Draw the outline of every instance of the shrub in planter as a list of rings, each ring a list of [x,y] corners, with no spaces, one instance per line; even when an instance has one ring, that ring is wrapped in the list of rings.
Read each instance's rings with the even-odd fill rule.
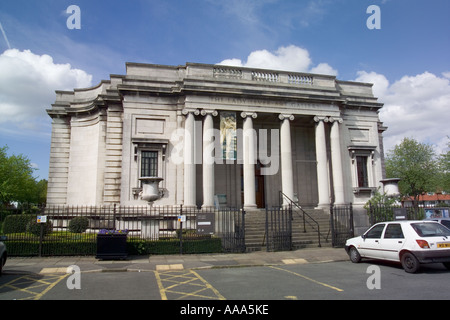
[[[74,217],[69,223],[69,231],[73,233],[81,233],[85,232],[89,225],[89,221],[88,218],[84,217]]]
[[[37,223],[36,219],[32,220],[27,224],[27,232],[39,237],[40,236],[41,228],[41,224],[39,223]],[[50,222],[46,222],[45,224],[44,222],[43,232],[43,236],[47,236],[46,235],[51,233],[52,231],[52,223]]]

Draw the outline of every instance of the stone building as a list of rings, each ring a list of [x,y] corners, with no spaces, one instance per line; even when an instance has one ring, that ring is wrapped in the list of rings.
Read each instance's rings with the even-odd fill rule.
[[[382,134],[385,129],[380,121],[378,113],[382,106],[373,95],[371,84],[336,80],[335,76],[191,63],[181,66],[172,66],[126,63],[126,75],[111,75],[109,79],[92,88],[56,92],[56,101],[47,112],[53,120],[48,189],[48,205],[148,205],[142,198],[144,178],[158,178],[160,193],[155,206],[183,205],[200,207],[217,205],[249,208],[261,208],[280,205],[280,191],[304,207],[329,208],[330,204],[349,204],[362,207],[376,188],[381,187],[384,174]]]

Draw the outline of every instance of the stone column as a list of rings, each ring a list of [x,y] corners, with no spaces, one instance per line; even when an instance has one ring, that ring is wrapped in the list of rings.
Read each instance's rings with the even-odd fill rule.
[[[181,112],[186,116],[185,125],[184,148],[184,207],[196,207],[196,174],[195,153],[194,149],[195,135],[195,121],[194,116],[199,114],[199,110],[190,110],[186,109]]]
[[[214,187],[215,183],[214,174],[215,151],[214,146],[214,132],[213,117],[218,115],[217,111],[202,110],[200,114],[205,117],[203,125],[203,162],[202,166],[203,170],[203,207],[210,207],[214,206]]]
[[[315,116],[314,121],[316,122],[315,135],[316,152],[317,170],[318,196],[319,197],[318,208],[324,208],[328,209],[330,204],[329,184],[328,169],[327,151],[326,147],[325,122],[329,122],[327,117],[319,117]]]
[[[278,116],[282,122],[280,132],[280,149],[281,167],[282,187],[282,191],[289,199],[293,200],[294,198],[293,166],[292,159],[291,131],[290,125],[290,121],[294,121],[294,115],[289,115],[282,114]],[[289,205],[289,200],[283,197],[283,205]]]
[[[331,128],[330,137],[331,150],[332,166],[332,170],[334,190],[335,199],[334,204],[339,205],[345,204],[344,188],[344,184],[342,164],[341,150],[340,139],[340,131],[339,124],[344,122],[343,120],[338,118],[336,119],[330,118],[330,122],[333,123]]]
[[[244,209],[249,209],[257,207],[256,203],[255,176],[256,152],[256,134],[253,128],[253,119],[257,119],[257,113],[252,113],[242,112],[240,117],[244,118],[243,129],[243,152],[244,162],[243,166],[244,190]]]

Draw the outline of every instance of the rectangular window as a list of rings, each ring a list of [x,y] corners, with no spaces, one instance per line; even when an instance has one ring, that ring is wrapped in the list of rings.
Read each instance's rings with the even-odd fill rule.
[[[401,226],[400,224],[389,224],[386,229],[384,236],[385,239],[391,239],[389,238],[399,239],[403,239],[404,237]]]
[[[380,225],[376,225],[365,234],[365,238],[372,239],[380,239],[385,226],[385,224],[378,224]]]
[[[142,151],[141,154],[141,177],[157,177],[158,175],[158,152],[154,151]]]
[[[368,178],[367,161],[368,157],[366,156],[358,156],[356,157],[357,165],[357,169],[358,187],[363,188],[365,188],[369,187]]]

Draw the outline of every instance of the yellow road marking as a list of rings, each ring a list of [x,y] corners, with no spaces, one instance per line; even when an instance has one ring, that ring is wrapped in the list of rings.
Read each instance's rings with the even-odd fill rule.
[[[162,284],[162,280],[161,280],[159,272],[155,272],[155,274],[157,281],[159,291],[161,296],[161,300],[168,300],[166,295],[165,292],[164,286]]]
[[[4,288],[8,288],[13,290],[27,294],[27,296],[18,300],[38,300],[40,299],[61,281],[68,276],[68,274],[60,275],[51,275],[47,274],[44,278],[40,279],[32,276],[23,276],[15,279],[1,286],[0,285],[0,289]],[[42,291],[39,289],[43,289]]]
[[[226,300],[226,298],[220,294],[218,290],[217,290],[209,283],[199,275],[199,274],[192,270],[191,272],[195,275],[196,275],[198,279],[199,279],[204,283],[207,288],[213,291],[215,295],[220,299],[218,300]]]
[[[54,287],[61,281],[69,275],[67,274],[65,274],[63,275],[56,279],[58,280],[49,285],[46,289],[36,296],[34,300],[39,300],[48,292]]]
[[[273,266],[269,266],[269,268],[270,268],[282,271],[293,274],[300,277],[304,279],[320,285],[337,291],[339,292],[343,292],[344,290],[327,284],[313,279],[298,273]]]
[[[179,300],[180,299],[197,297],[197,298],[225,300],[225,298],[210,284],[197,273],[192,270],[183,270],[185,271],[177,270],[170,270],[163,272],[156,271],[155,274],[162,301],[163,300],[168,300],[168,294],[175,295],[175,299]]]

